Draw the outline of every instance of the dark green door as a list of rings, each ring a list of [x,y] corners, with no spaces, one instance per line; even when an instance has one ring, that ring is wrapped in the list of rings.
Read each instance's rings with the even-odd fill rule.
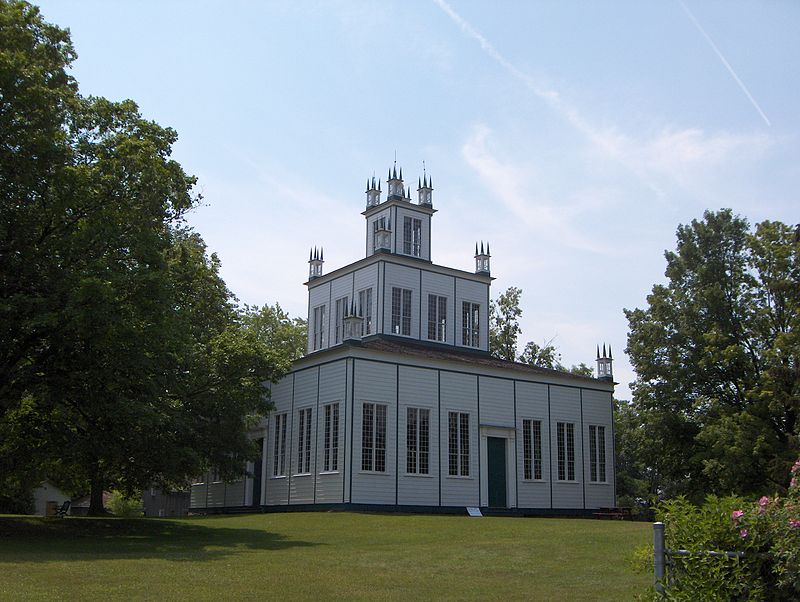
[[[507,506],[506,491],[506,438],[487,437],[488,473],[488,503],[489,507],[500,507],[504,508]]]

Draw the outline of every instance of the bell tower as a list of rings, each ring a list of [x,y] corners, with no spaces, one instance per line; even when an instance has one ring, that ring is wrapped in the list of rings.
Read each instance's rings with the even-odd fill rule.
[[[605,343],[602,350],[602,357],[598,344],[597,351],[597,356],[596,360],[597,364],[597,378],[601,380],[613,381],[613,372],[612,367],[613,359],[610,345],[609,344],[607,353]]]

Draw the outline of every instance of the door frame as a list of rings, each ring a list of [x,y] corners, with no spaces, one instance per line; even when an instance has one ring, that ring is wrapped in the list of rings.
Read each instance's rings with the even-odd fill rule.
[[[517,476],[516,441],[516,427],[489,425],[480,425],[480,507],[488,507],[488,437],[494,437],[506,439],[506,508],[516,508]]]

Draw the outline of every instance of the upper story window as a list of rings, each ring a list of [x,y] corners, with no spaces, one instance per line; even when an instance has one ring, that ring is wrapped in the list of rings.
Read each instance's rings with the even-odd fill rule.
[[[314,308],[313,313],[312,338],[312,352],[324,348],[324,326],[326,309],[325,304]]]
[[[342,297],[344,298],[337,299],[335,303],[335,325],[334,330],[335,340],[335,344],[338,344],[342,342],[344,333],[344,319],[348,305],[348,297]]]
[[[411,290],[393,287],[392,292],[391,333],[406,336],[411,336]]]
[[[362,325],[362,336],[372,334],[372,299],[373,289],[370,288],[359,291],[358,296],[358,306],[359,316],[363,318]]]
[[[428,339],[435,341],[445,342],[447,326],[446,322],[447,310],[447,298],[443,296],[433,295],[428,295]]]
[[[480,304],[468,302],[464,301],[462,305],[462,346],[480,347]]]
[[[606,460],[605,437],[605,426],[589,425],[590,470],[590,481],[603,483],[607,481],[606,476]]]
[[[404,221],[404,254],[419,257],[421,256],[422,223],[420,219],[405,216]]]

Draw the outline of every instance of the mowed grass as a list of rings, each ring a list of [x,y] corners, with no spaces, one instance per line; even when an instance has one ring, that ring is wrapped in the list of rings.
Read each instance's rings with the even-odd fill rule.
[[[42,519],[26,517],[0,517],[0,600],[113,600],[117,599],[186,600],[361,600],[630,600],[646,589],[652,577],[632,571],[630,559],[635,548],[651,540],[650,524],[644,523],[574,519],[551,519],[336,513],[317,512],[198,517],[182,519]]]

